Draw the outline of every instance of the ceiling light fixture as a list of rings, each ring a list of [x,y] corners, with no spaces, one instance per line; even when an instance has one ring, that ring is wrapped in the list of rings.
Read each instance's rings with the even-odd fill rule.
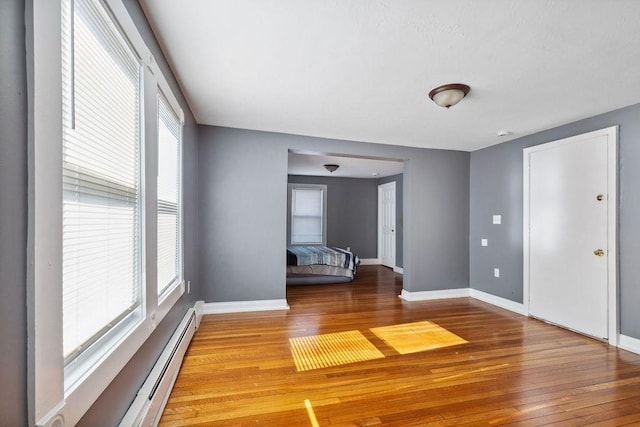
[[[326,170],[327,170],[331,173],[332,173],[339,168],[339,165],[335,164],[325,164],[324,166]]]
[[[470,87],[464,84],[455,83],[453,84],[446,84],[435,88],[430,91],[429,96],[436,104],[447,109],[459,102],[469,93]]]

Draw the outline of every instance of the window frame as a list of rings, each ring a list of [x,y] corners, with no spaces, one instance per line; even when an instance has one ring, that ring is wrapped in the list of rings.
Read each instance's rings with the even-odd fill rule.
[[[288,186],[288,222],[289,226],[288,241],[288,245],[319,245],[326,246],[327,238],[327,184],[311,184],[289,183]],[[293,195],[294,191],[299,189],[302,190],[320,190],[322,193],[322,215],[321,219],[322,227],[322,242],[293,242],[293,222],[294,217],[293,212]]]
[[[73,372],[65,371],[62,347],[62,140],[62,2],[27,2],[25,10],[26,26],[28,93],[28,229],[27,306],[28,340],[28,413],[30,425],[75,425],[145,342],[168,312],[186,291],[183,279],[161,296],[157,296],[156,263],[156,209],[157,163],[152,160],[157,154],[157,118],[156,94],[161,91],[184,127],[184,112],[121,0],[97,0],[108,10],[113,21],[142,62],[141,118],[142,206],[142,247],[140,261],[142,265],[142,317],[133,327],[123,331],[78,365],[83,365]],[[182,242],[184,229],[181,225],[180,238]],[[182,262],[180,269],[182,279],[184,274]],[[180,194],[185,181],[181,179]],[[184,158],[180,144],[180,159]],[[181,218],[184,209],[181,202]]]

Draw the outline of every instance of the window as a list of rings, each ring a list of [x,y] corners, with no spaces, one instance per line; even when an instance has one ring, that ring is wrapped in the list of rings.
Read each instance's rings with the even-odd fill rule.
[[[63,66],[63,332],[64,338],[63,353],[67,364],[141,306],[140,289],[141,242],[140,189],[140,64],[120,34],[110,27],[110,19],[105,10],[93,1],[77,0],[74,7],[72,37],[64,43],[71,48],[64,53]]]
[[[181,155],[183,112],[121,0],[66,0],[34,2],[27,15],[33,32],[31,69],[32,93],[30,101],[29,214],[27,290],[29,311],[29,415],[35,425],[75,425],[135,354],[183,294],[182,251]]]
[[[162,94],[158,94],[158,192],[157,215],[157,248],[158,294],[161,294],[175,284],[181,279],[181,257],[180,194],[180,154],[181,124],[177,117]]]
[[[326,185],[312,185],[290,184],[291,222],[291,232],[290,244],[325,244],[326,240]]]

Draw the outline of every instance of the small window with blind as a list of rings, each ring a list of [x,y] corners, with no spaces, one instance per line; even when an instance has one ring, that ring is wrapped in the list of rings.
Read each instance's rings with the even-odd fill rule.
[[[181,124],[178,118],[163,95],[159,93],[158,100],[158,170],[157,235],[157,270],[158,278],[157,289],[159,296],[179,283],[182,275],[181,242],[181,166]]]
[[[63,354],[67,364],[79,357],[94,343],[136,322],[141,317],[141,271],[142,267],[141,180],[140,92],[141,70],[140,62],[101,4],[91,0],[76,0],[63,35],[63,40],[67,48],[63,50],[63,216],[62,232],[63,298]]]
[[[326,185],[302,184],[289,184],[290,218],[290,244],[294,245],[311,244],[326,244]]]

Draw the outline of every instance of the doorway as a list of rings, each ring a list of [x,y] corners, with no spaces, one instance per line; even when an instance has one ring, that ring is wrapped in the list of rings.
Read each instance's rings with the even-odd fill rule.
[[[396,265],[396,183],[394,182],[378,185],[378,257],[382,265],[394,269]]]
[[[529,315],[580,333],[617,344],[617,287],[616,232],[617,126],[524,149],[524,232],[524,306]]]

